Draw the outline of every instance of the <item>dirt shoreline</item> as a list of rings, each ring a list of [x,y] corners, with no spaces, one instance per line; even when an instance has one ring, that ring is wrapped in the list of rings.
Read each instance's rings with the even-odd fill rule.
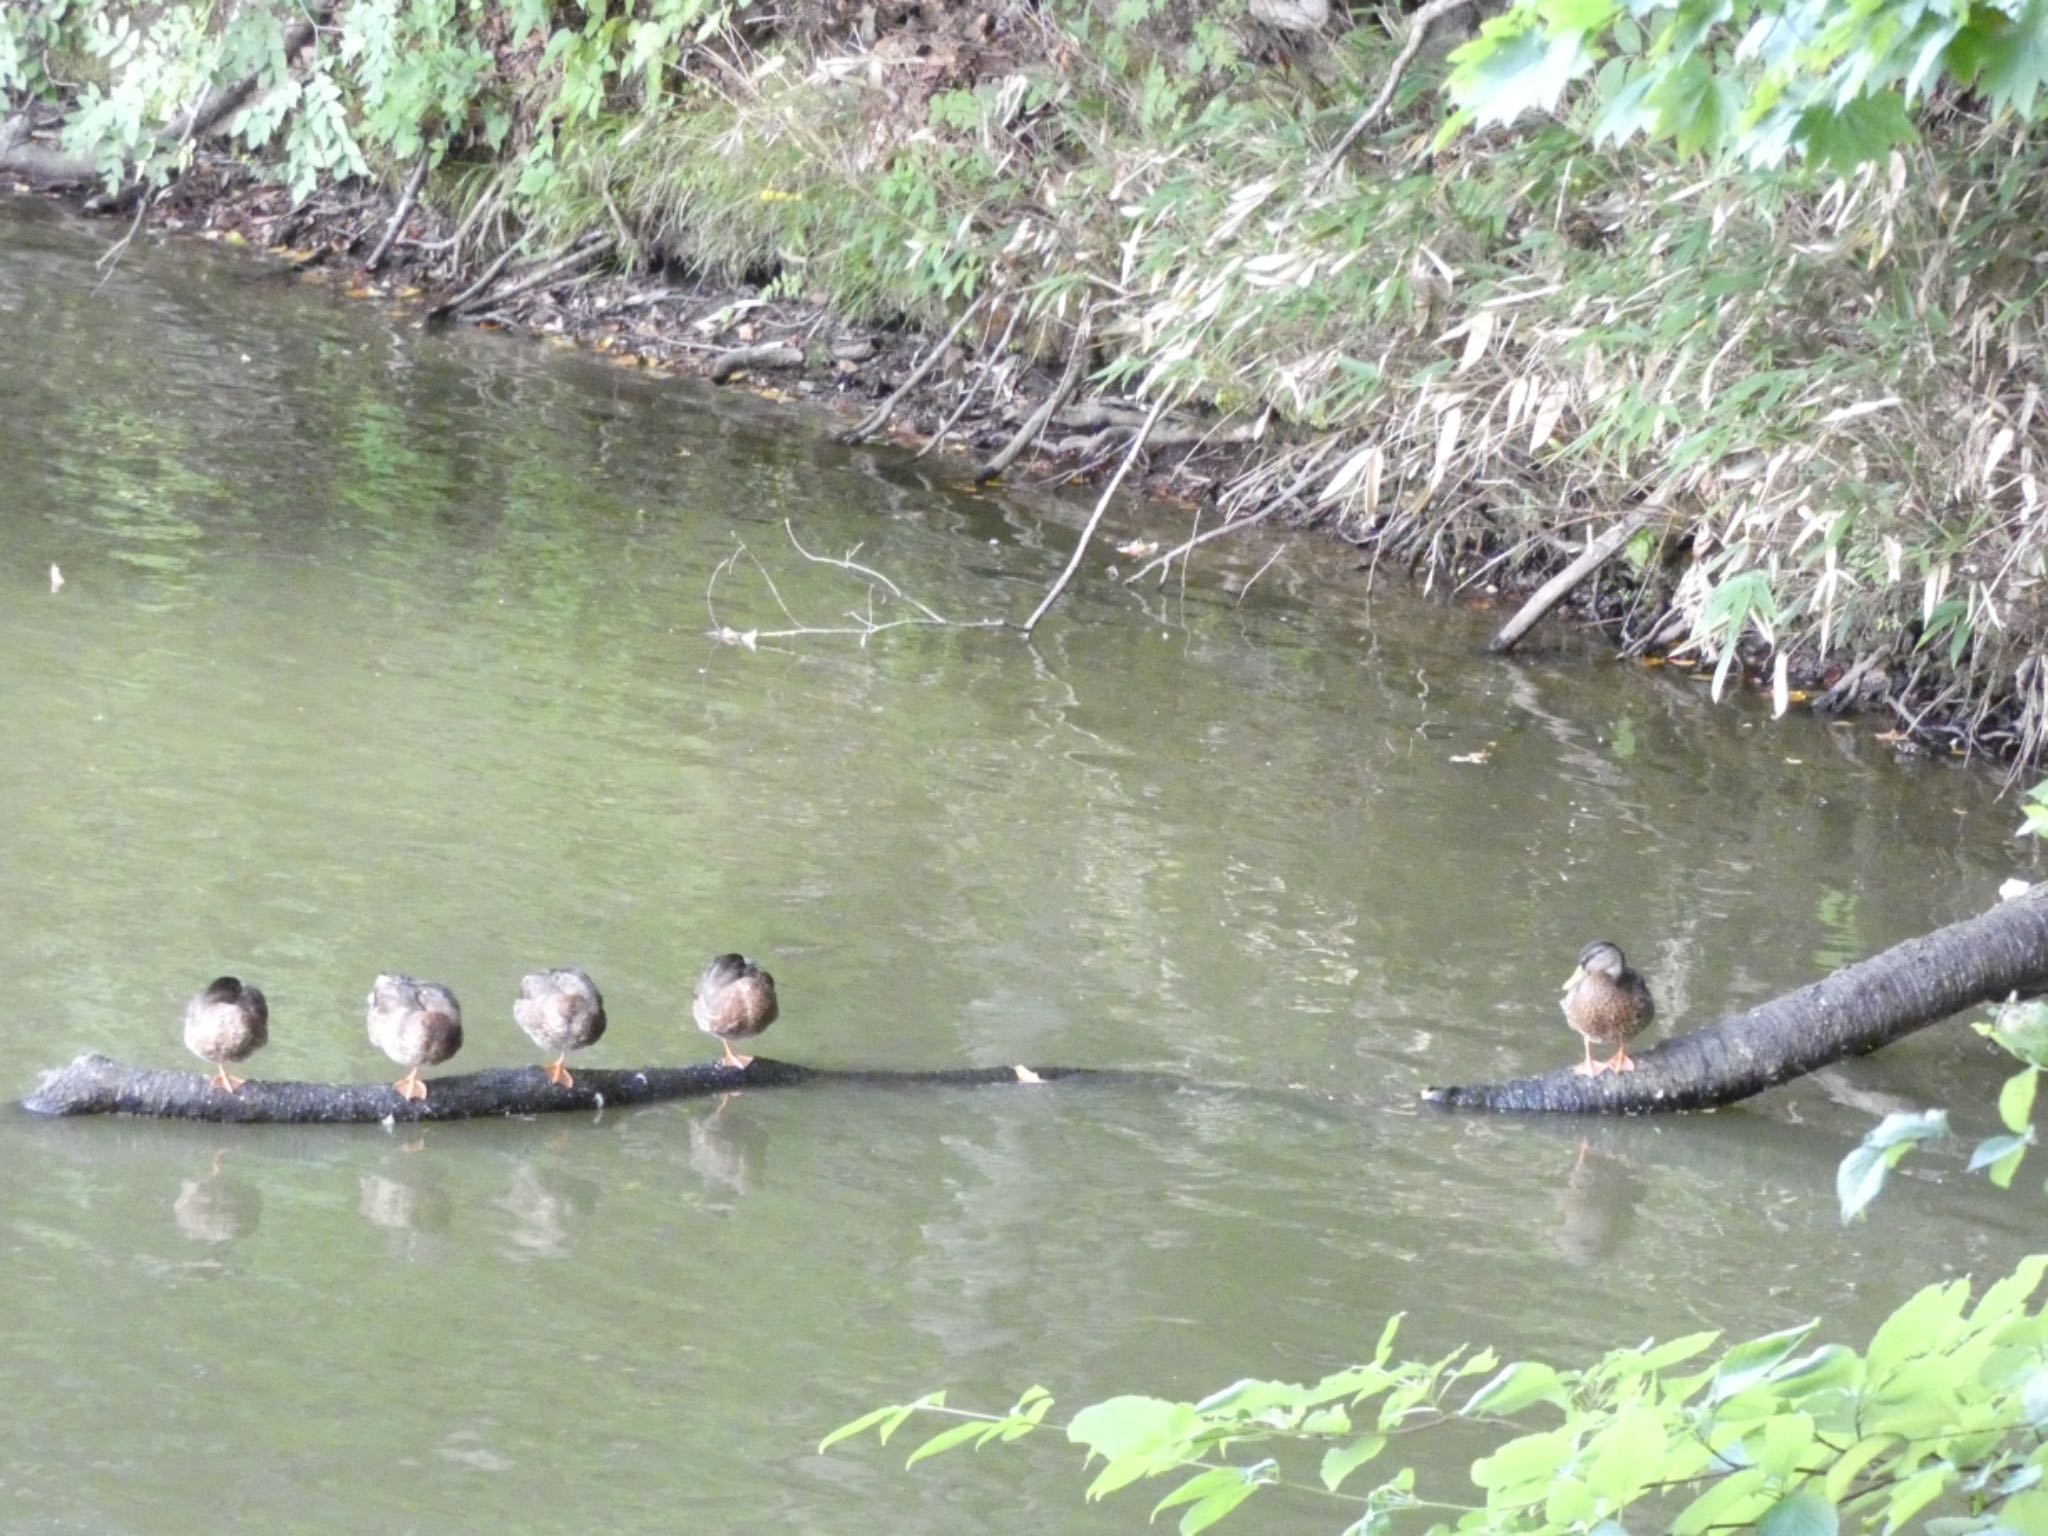
[[[469,324],[559,339],[656,378],[686,376],[820,407],[820,428],[846,441],[880,441],[943,458],[966,480],[1024,479],[1096,485],[1112,474],[1148,415],[1145,403],[1114,396],[1077,397],[1074,361],[1031,359],[1001,343],[978,352],[958,341],[885,325],[847,324],[822,303],[779,299],[641,262],[622,236],[592,235],[527,260],[464,260],[462,230],[403,190],[353,185],[295,203],[282,185],[257,178],[236,158],[205,154],[142,219],[93,207],[92,188],[5,179],[5,191],[42,198],[102,221],[111,243],[134,230],[242,246],[352,300],[391,303],[428,324]],[[1148,438],[1133,490],[1218,512],[1190,545],[1257,525],[1351,542],[1297,498],[1314,462],[1300,470],[1262,434],[1190,413],[1162,422]],[[1793,658],[1787,678],[1792,706],[1886,722],[1872,733],[1900,755],[1990,756],[2014,768],[2016,733],[1953,709],[1919,675]],[[1608,633],[1622,655],[1645,665],[1696,668],[1647,584],[1585,582],[1549,616]],[[1488,579],[1456,585],[1506,616],[1578,551],[1559,534],[1533,547],[1488,550],[1478,568]],[[1264,502],[1245,512],[1242,489],[1264,460],[1274,465]],[[1745,654],[1740,685],[1770,690],[1769,657]],[[1190,559],[1197,551],[1186,544],[1159,557]],[[1217,505],[1222,488],[1236,487],[1235,505]],[[1376,580],[1381,561],[1360,564]]]

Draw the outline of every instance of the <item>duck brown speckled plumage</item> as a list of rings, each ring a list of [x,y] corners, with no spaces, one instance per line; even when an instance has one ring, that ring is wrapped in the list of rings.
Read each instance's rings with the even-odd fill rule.
[[[1626,1072],[1635,1070],[1636,1064],[1627,1054],[1626,1044],[1647,1028],[1655,1018],[1655,1004],[1644,978],[1629,968],[1621,949],[1604,939],[1586,945],[1565,988],[1561,1005],[1569,1025],[1583,1037],[1586,1056],[1573,1069],[1578,1075],[1595,1076],[1607,1071]],[[1596,1063],[1591,1055],[1595,1044],[1614,1048],[1611,1059]]]
[[[187,1049],[216,1067],[212,1080],[213,1086],[232,1093],[247,1080],[227,1072],[227,1063],[242,1061],[267,1043],[267,1003],[262,991],[229,975],[215,979],[205,990],[189,999],[184,1012],[183,1039]]]
[[[409,1067],[408,1074],[393,1085],[403,1098],[418,1100],[427,1097],[427,1085],[419,1079],[420,1067],[443,1064],[459,1051],[463,1039],[460,1004],[448,987],[403,975],[379,974],[368,1000],[367,1027],[370,1040],[394,1060]]]
[[[515,1020],[527,1036],[543,1049],[557,1052],[556,1060],[542,1069],[554,1084],[572,1088],[575,1079],[565,1065],[566,1053],[594,1044],[604,1033],[607,1021],[602,997],[592,978],[580,968],[566,967],[524,975],[513,1009]]]
[[[726,1063],[743,1069],[754,1058],[735,1054],[730,1041],[754,1037],[766,1029],[778,1016],[778,1005],[773,977],[739,954],[728,953],[714,958],[702,973],[696,987],[692,1011],[698,1027],[720,1039]]]

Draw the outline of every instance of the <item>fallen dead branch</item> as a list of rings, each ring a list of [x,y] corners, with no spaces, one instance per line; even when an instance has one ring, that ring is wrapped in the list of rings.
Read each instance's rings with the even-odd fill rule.
[[[1148,434],[1169,406],[1172,396],[1163,391],[1145,423],[1133,437],[1129,449],[1115,474],[1105,488],[1081,534],[1065,568],[1022,627],[1024,635],[1028,638],[1071,580],[1112,498],[1145,446]]]
[[[1495,654],[1505,654],[1545,615],[1581,583],[1616,554],[1649,519],[1648,511],[1637,511],[1629,514],[1598,537],[1567,567],[1542,585],[1489,643],[1488,650]]]
[[[859,577],[868,583],[865,608],[847,611],[844,624],[817,624],[804,621],[792,610],[770,572],[742,541],[713,569],[705,595],[712,639],[754,650],[760,642],[824,636],[848,636],[858,638],[863,648],[873,636],[904,627],[936,627],[970,629],[1014,628],[1009,620],[999,618],[952,620],[907,593],[887,575],[855,559],[860,546],[839,557],[812,552],[800,543],[789,520],[784,521],[785,532],[797,554],[810,563],[831,567]],[[788,625],[782,628],[738,630],[723,622],[716,607],[715,594],[719,581],[734,571],[743,560],[757,572]],[[894,617],[882,616],[877,609],[878,592],[884,602],[901,604],[914,612]]]
[[[985,290],[966,308],[940,340],[930,348],[901,384],[862,421],[838,434],[838,441],[850,445],[862,442],[886,422],[899,402],[918,384],[946,353],[988,296]]]
[[[364,270],[371,272],[378,270],[412,210],[422,188],[430,165],[431,153],[423,150],[407,180],[397,205],[379,242],[364,263]]]
[[[333,1083],[249,1079],[233,1093],[221,1092],[205,1074],[131,1066],[100,1055],[85,1055],[47,1074],[22,1105],[31,1113],[55,1117],[110,1114],[224,1123],[355,1124],[452,1120],[600,1110],[748,1089],[823,1084],[902,1088],[1040,1085],[1065,1080],[1138,1082],[1156,1074],[1025,1065],[927,1070],[818,1069],[756,1056],[742,1069],[717,1060],[682,1066],[627,1070],[577,1067],[572,1087],[557,1086],[535,1065],[434,1077],[426,1099],[404,1100],[387,1082]]]
[[[1411,15],[1408,35],[1392,62],[1380,91],[1352,123],[1302,187],[1303,196],[1312,191],[1340,164],[1352,145],[1387,109],[1408,66],[1419,51],[1429,29],[1444,16],[1472,2],[1468,0],[1429,0]]]
[[[1010,440],[992,457],[976,469],[974,479],[977,484],[983,484],[1000,476],[1039,435],[1078,385],[1090,344],[1093,311],[1091,306],[1081,317],[1060,383]]]

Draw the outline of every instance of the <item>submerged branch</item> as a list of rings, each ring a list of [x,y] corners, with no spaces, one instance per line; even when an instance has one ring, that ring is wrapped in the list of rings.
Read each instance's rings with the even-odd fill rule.
[[[804,621],[790,607],[771,573],[742,541],[715,566],[707,584],[705,597],[712,639],[753,649],[760,641],[819,636],[857,636],[864,646],[869,638],[892,629],[910,627],[978,629],[1012,628],[1011,620],[999,618],[951,620],[910,595],[885,574],[854,559],[858,545],[842,557],[819,554],[804,547],[786,518],[784,530],[793,548],[805,561],[838,569],[868,581],[867,609],[846,612],[847,625],[818,625]],[[742,558],[754,567],[788,624],[787,628],[736,630],[722,622],[715,604],[716,584],[721,577],[736,568]],[[874,598],[879,588],[889,599],[914,609],[916,613],[892,619],[877,618]]]
[[[2048,986],[2048,884],[2037,884],[2023,894],[1979,915],[1917,937],[1772,1001],[1676,1038],[1638,1056],[1636,1071],[1582,1078],[1566,1067],[1542,1075],[1502,1082],[1428,1088],[1423,1099],[1446,1108],[1511,1112],[1644,1113],[1726,1106],[1844,1058],[1866,1054],[1967,1008]]]
[[[90,1053],[46,1074],[21,1107],[44,1116],[123,1115],[228,1123],[355,1124],[445,1120],[597,1110],[740,1090],[821,1083],[889,1087],[967,1087],[1040,1084],[1069,1079],[1103,1082],[1152,1076],[1108,1070],[1015,1066],[907,1071],[811,1068],[756,1056],[743,1070],[716,1059],[686,1066],[635,1070],[576,1068],[573,1087],[558,1087],[539,1066],[501,1068],[428,1079],[429,1094],[422,1100],[405,1100],[387,1082],[334,1084],[250,1079],[232,1093],[219,1090],[204,1074],[139,1067]]]
[[[1028,637],[1057,600],[1073,576],[1111,499],[1146,445],[1148,437],[1171,402],[1171,392],[1163,390],[1144,423],[1133,435],[1129,449],[1115,474],[1105,488],[1081,533],[1067,565],[1023,626],[1024,633]]]

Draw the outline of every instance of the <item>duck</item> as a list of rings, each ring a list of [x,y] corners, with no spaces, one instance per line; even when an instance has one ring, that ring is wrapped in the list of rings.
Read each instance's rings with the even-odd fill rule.
[[[730,953],[717,956],[708,964],[698,980],[691,1010],[699,1028],[721,1040],[724,1064],[744,1069],[754,1058],[733,1052],[731,1040],[750,1038],[763,1032],[778,1016],[778,1005],[773,977],[740,954]]]
[[[183,1038],[187,1050],[216,1066],[211,1085],[232,1094],[247,1080],[229,1072],[226,1064],[244,1060],[267,1043],[267,1002],[261,990],[230,975],[217,978],[189,1000],[184,1011]]]
[[[556,1060],[542,1068],[549,1080],[562,1088],[574,1087],[574,1077],[565,1064],[567,1053],[594,1044],[605,1032],[607,1021],[602,997],[591,977],[578,967],[563,967],[525,975],[520,982],[520,996],[513,1004],[514,1019],[527,1036],[543,1049],[557,1051]]]
[[[1596,940],[1582,948],[1575,970],[1564,985],[1561,1007],[1570,1026],[1584,1038],[1585,1057],[1571,1069],[1578,1075],[1592,1077],[1607,1072],[1630,1072],[1638,1065],[1627,1053],[1626,1043],[1644,1031],[1655,1018],[1655,1004],[1646,981],[1629,967],[1621,948],[1606,940]],[[1596,1062],[1592,1055],[1594,1044],[1614,1047],[1614,1055],[1605,1061]]]
[[[409,1067],[408,1074],[393,1085],[401,1097],[410,1100],[425,1100],[429,1088],[418,1076],[422,1067],[442,1064],[458,1053],[463,1041],[460,1004],[447,986],[399,974],[378,974],[368,1001],[367,1026],[370,1040],[394,1060]]]

